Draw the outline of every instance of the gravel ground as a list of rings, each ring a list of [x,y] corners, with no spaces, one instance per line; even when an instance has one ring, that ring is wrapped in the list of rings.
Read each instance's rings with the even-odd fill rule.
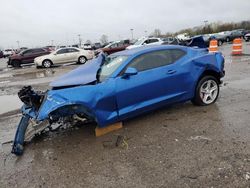
[[[20,115],[17,110],[11,113],[0,114],[0,142],[4,143],[0,147],[0,187],[128,187],[188,187],[192,188],[199,187],[250,187],[250,128],[249,124],[250,116],[250,55],[231,57],[231,45],[227,44],[220,47],[226,59],[226,74],[219,98],[216,104],[206,107],[196,107],[189,102],[158,110],[148,114],[124,122],[124,129],[96,138],[94,134],[95,125],[90,125],[63,130],[45,135],[35,139],[32,143],[28,144],[22,157],[17,157],[9,153],[12,145],[8,142],[13,138]],[[45,70],[43,69],[37,70],[33,67],[26,67],[18,70],[8,69],[3,69],[0,78],[0,96],[13,95],[24,85],[31,84],[38,89],[47,89],[48,82],[60,75],[78,66],[72,65]],[[250,54],[250,45],[245,43],[244,48],[246,54]]]

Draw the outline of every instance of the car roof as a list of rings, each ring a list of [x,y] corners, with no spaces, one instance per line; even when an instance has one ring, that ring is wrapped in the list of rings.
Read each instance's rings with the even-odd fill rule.
[[[174,49],[181,49],[186,50],[187,48],[188,47],[177,45],[147,45],[149,46],[144,46],[135,48],[128,50],[121,51],[116,53],[112,54],[112,56],[130,56],[135,55],[139,53],[143,53],[145,52],[157,50]]]

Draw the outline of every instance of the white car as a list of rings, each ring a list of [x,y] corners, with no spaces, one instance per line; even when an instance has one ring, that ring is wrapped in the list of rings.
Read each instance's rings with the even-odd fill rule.
[[[92,50],[92,48],[91,44],[87,43],[83,45],[83,49],[86,50]]]
[[[126,49],[132,49],[138,47],[140,47],[146,45],[156,45],[160,44],[159,45],[163,43],[164,41],[160,38],[140,38],[142,39],[138,39],[134,44],[127,47]]]
[[[250,41],[250,33],[247,33],[244,37],[244,38],[246,42]]]
[[[37,67],[41,67],[48,68],[55,64],[61,64],[73,62],[78,62],[76,63],[82,64],[86,63],[86,61],[91,59],[94,57],[94,53],[93,51],[85,50],[77,48],[72,47],[68,47],[66,48],[62,48],[55,51],[47,55],[45,55],[35,58],[34,63],[35,63]]]
[[[191,38],[188,33],[181,33],[183,34],[179,34],[175,37],[179,40],[185,40],[183,41],[188,40]]]
[[[3,58],[8,57],[14,54],[16,52],[12,49],[5,49],[3,52],[3,57],[5,57]]]

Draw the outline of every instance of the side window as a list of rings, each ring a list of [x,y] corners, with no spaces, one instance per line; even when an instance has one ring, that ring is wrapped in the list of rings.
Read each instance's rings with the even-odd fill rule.
[[[61,49],[57,51],[57,54],[61,54],[68,53],[68,49],[64,48],[65,49]]]
[[[171,51],[172,58],[172,62],[174,62],[181,58],[182,57],[186,55],[186,52],[182,50],[178,49],[169,50]]]
[[[159,67],[168,65],[173,63],[177,60],[184,56],[186,54],[184,51],[177,49],[173,49],[168,50],[163,50],[152,52],[145,54],[141,55],[137,57],[133,60],[132,61],[129,66],[130,67],[136,68],[139,72],[147,70],[152,69]]]
[[[122,43],[118,43],[118,47],[123,47],[125,45]]]
[[[150,38],[149,43],[159,42],[159,40],[157,39],[151,39]]]
[[[45,51],[42,49],[33,49],[33,52],[31,53],[41,53]]]
[[[143,44],[149,44],[150,42],[150,40],[148,39],[146,40],[145,40]]]
[[[28,55],[32,54],[33,51],[31,50],[27,50],[23,52],[23,55]]]
[[[74,48],[69,48],[68,51],[69,53],[78,52],[80,51]]]
[[[116,43],[114,44],[113,44],[109,47],[112,48],[117,48],[118,46],[118,44]]]

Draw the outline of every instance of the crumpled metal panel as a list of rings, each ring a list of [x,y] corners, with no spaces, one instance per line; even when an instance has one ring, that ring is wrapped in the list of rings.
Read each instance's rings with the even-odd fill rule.
[[[60,77],[54,81],[50,83],[50,86],[55,87],[59,87],[77,85],[81,85],[96,81],[96,73],[97,71],[100,67],[102,63],[104,58],[105,58],[104,55],[100,54],[98,57],[92,60],[72,71]]]
[[[118,118],[116,107],[116,101],[114,92],[115,84],[108,85],[107,87],[104,83],[100,83],[96,85],[88,85],[80,86],[69,88],[57,90],[52,90],[48,91],[47,96],[44,102],[40,108],[36,120],[41,121],[48,118],[49,114],[58,109],[65,106],[74,105],[81,105],[88,109],[95,118],[96,122],[98,123],[100,127],[104,126],[114,121]]]

